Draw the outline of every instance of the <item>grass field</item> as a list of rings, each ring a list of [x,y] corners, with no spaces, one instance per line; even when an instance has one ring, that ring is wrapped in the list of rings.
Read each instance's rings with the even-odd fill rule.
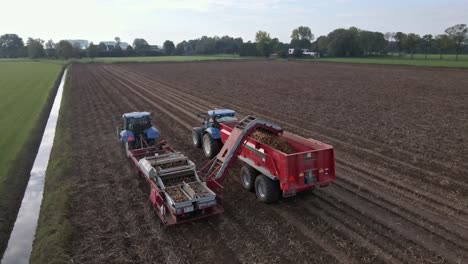
[[[0,113],[0,127],[2,127],[2,137],[0,137],[0,192],[2,189],[2,185],[7,177],[6,173],[10,167],[11,161],[15,159],[17,154],[27,139],[31,136],[30,132],[36,124],[41,111],[47,100],[62,67],[58,64],[31,62],[0,62]]]
[[[25,190],[28,181],[30,170],[35,158],[36,152],[42,137],[42,131],[48,116],[47,111],[51,105],[57,80],[63,66],[60,64],[29,61],[0,61],[0,126],[3,132],[0,141],[0,259],[3,254]]]
[[[322,58],[313,61],[334,62],[356,63],[367,64],[380,64],[413,66],[432,67],[462,68],[468,68],[468,55],[460,55],[458,61],[455,61],[455,55],[444,55],[444,59],[440,60],[438,55],[434,54],[428,55],[428,59],[426,61],[423,54],[416,54],[413,60],[408,57],[410,56],[396,57],[389,56],[387,57],[380,57],[358,58]]]
[[[69,254],[66,247],[70,241],[71,232],[70,223],[67,215],[69,211],[69,189],[72,171],[71,143],[72,143],[70,127],[64,126],[65,120],[72,118],[70,107],[66,107],[71,104],[69,93],[70,93],[71,79],[68,73],[62,97],[62,104],[60,110],[53,147],[47,170],[47,177],[45,182],[43,199],[36,233],[31,256],[30,263],[65,263],[69,262]],[[70,74],[73,67],[69,67]]]
[[[428,54],[427,57],[428,60],[451,60],[455,61],[456,59],[456,55],[454,54],[443,54],[441,59],[440,54]],[[411,59],[411,55],[409,54],[401,54],[400,56],[397,54],[390,54],[391,57],[403,59]],[[414,54],[412,59],[417,59],[421,60],[422,59],[426,59],[426,55],[424,54]],[[468,60],[468,54],[461,54],[458,56],[458,60]]]

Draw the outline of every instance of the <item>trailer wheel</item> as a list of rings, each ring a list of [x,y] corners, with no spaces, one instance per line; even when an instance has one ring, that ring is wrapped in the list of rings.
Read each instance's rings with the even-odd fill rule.
[[[215,157],[217,155],[221,148],[221,141],[218,139],[213,139],[207,132],[203,137],[203,150],[206,157],[210,158],[210,159]]]
[[[198,127],[196,127],[192,129],[192,143],[195,148],[201,148],[202,144],[202,128]]]
[[[241,171],[241,183],[245,190],[246,189],[248,191],[253,191],[255,186],[255,180],[258,174],[259,175],[260,174],[257,170],[250,166],[246,164],[242,166]]]
[[[280,195],[280,190],[279,183],[275,181],[271,180],[271,179],[264,175],[259,175],[256,177],[255,184],[255,188],[256,194],[259,200],[265,203],[271,203],[275,202],[279,199]]]

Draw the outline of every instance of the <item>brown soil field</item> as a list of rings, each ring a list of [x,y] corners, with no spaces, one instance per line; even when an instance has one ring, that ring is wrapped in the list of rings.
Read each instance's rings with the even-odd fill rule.
[[[118,263],[462,263],[468,259],[468,147],[468,71],[285,61],[240,61],[223,62],[92,65],[74,65],[71,78],[71,105],[66,105],[74,114],[68,125],[72,127],[74,172],[71,199],[71,217],[73,240],[70,246],[73,262]],[[191,147],[191,127],[200,125],[195,113],[214,108],[233,108],[241,115],[252,114],[280,125],[289,131],[334,145],[337,158],[337,182],[326,188],[298,195],[270,205],[257,201],[254,194],[244,191],[239,182],[239,167],[233,168],[225,182],[225,211],[223,215],[170,228],[163,228],[148,201],[149,190],[144,181],[137,176],[124,154],[116,138],[113,117],[127,111],[150,111],[164,139],[175,149],[184,153],[200,166],[207,162],[201,151]]]

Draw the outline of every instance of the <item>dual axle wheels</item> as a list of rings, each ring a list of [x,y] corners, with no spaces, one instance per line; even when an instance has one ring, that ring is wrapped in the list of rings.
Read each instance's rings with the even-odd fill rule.
[[[281,193],[278,181],[275,181],[262,174],[250,166],[244,164],[241,169],[241,183],[244,188],[249,191],[255,191],[257,198],[261,201],[267,203],[271,203],[276,202],[279,198]]]
[[[267,203],[275,202],[279,199],[281,192],[279,182],[271,179],[245,163],[241,169],[241,174],[240,176],[241,184],[247,191],[255,191],[256,195],[260,201]],[[214,139],[207,133],[203,134],[202,128],[197,127],[192,130],[192,145],[197,148],[202,148],[205,156],[211,159],[215,157],[221,149],[222,145],[221,141],[218,139]]]

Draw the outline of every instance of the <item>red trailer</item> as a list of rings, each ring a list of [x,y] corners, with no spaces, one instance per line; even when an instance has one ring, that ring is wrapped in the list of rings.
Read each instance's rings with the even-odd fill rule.
[[[237,152],[237,158],[243,162],[241,173],[241,183],[245,189],[256,192],[258,198],[264,202],[275,202],[280,196],[287,197],[305,190],[316,189],[327,186],[336,179],[335,174],[334,149],[329,145],[313,139],[309,139],[285,132],[279,127],[262,121],[271,129],[257,128],[287,142],[294,149],[293,153],[287,154],[278,150],[251,137],[246,137]],[[220,158],[226,146],[231,144],[231,140],[238,137],[239,130],[245,126],[238,126],[247,119],[256,119],[250,116],[241,121],[217,122],[216,127],[220,130],[219,142],[207,135],[208,131],[198,136],[198,139],[204,139],[203,147],[211,150],[216,149],[212,144],[224,144],[216,159]],[[217,117],[209,111],[211,120]],[[228,113],[228,110],[221,110],[220,113]],[[221,115],[221,121],[226,120],[225,116]],[[197,132],[202,131],[196,128]]]

